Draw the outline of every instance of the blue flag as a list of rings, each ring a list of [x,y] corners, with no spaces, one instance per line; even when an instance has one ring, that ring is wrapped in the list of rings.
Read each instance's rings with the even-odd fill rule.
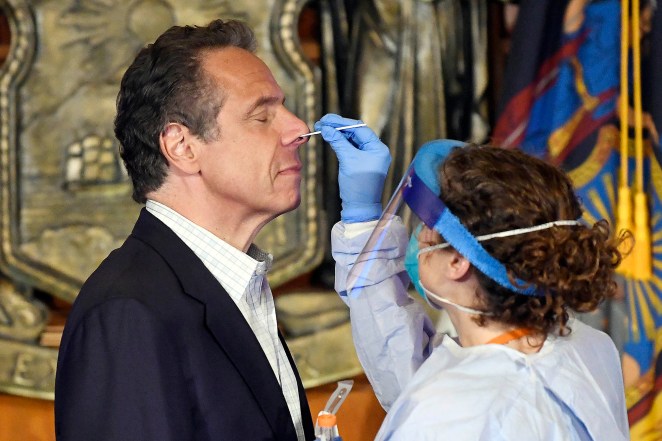
[[[560,166],[568,172],[584,205],[586,222],[608,219],[612,226],[616,225],[617,203],[621,162],[619,114],[617,105],[620,93],[621,2],[617,0],[595,0],[591,2],[522,0],[506,71],[504,93],[493,135],[496,144],[511,148],[518,148]],[[643,180],[648,210],[652,255],[652,277],[646,280],[624,277],[622,281],[627,317],[627,328],[623,350],[623,365],[629,418],[632,440],[662,440],[662,356],[662,232],[662,176],[659,131],[662,125],[662,10],[654,14],[651,23],[645,22],[646,14],[653,12],[652,3],[642,0],[642,28],[646,32],[642,41],[642,79],[645,137]],[[633,185],[635,165],[634,152],[629,152],[627,160],[629,181]]]

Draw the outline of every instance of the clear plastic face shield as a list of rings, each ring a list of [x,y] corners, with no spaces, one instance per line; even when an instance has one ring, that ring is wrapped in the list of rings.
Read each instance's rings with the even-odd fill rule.
[[[347,295],[360,295],[361,288],[377,283],[382,265],[394,265],[392,253],[402,239],[402,224],[406,229],[408,242],[404,265],[412,284],[423,298],[433,307],[438,309],[444,304],[450,304],[461,311],[472,314],[487,314],[486,312],[453,303],[434,293],[434,288],[422,285],[419,274],[419,258],[421,254],[449,247],[453,248],[484,274],[505,288],[524,295],[538,295],[536,287],[519,280],[512,282],[504,265],[489,254],[481,245],[482,241],[537,231],[559,225],[580,225],[579,221],[563,220],[525,228],[476,237],[471,234],[457,217],[448,209],[440,198],[439,174],[442,163],[452,150],[464,146],[463,142],[448,140],[435,140],[422,146],[384,210],[368,241],[348,276]],[[426,245],[419,235],[424,227],[441,234],[441,243]]]

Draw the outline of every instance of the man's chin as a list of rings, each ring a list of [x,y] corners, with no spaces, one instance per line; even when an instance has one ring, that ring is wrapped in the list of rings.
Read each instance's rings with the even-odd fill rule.
[[[297,195],[292,195],[292,197],[288,199],[288,201],[282,205],[277,216],[293,211],[299,207],[301,203],[301,197],[300,193],[295,194]]]
[[[296,209],[300,206],[301,202],[301,196],[300,194],[294,198],[290,207],[287,211],[292,211]]]

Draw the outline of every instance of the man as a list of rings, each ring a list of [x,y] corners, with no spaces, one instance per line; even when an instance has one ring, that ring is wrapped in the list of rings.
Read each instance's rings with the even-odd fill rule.
[[[129,239],[106,259],[84,285],[71,310],[63,336],[58,362],[55,408],[56,432],[58,441],[145,440],[310,440],[314,438],[311,415],[296,367],[277,328],[273,300],[266,278],[272,257],[251,244],[257,233],[272,219],[297,207],[300,201],[301,163],[297,154],[308,126],[285,108],[283,93],[265,64],[254,53],[256,43],[252,31],[242,22],[217,20],[204,27],[173,27],[141,51],[123,77],[118,98],[115,130],[137,202],[146,203]]]

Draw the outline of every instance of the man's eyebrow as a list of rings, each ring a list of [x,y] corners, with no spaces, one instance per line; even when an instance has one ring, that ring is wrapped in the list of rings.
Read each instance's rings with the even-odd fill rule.
[[[251,115],[254,111],[260,107],[275,104],[284,104],[285,98],[281,96],[275,95],[265,95],[258,98],[248,109],[246,113],[247,117]]]

